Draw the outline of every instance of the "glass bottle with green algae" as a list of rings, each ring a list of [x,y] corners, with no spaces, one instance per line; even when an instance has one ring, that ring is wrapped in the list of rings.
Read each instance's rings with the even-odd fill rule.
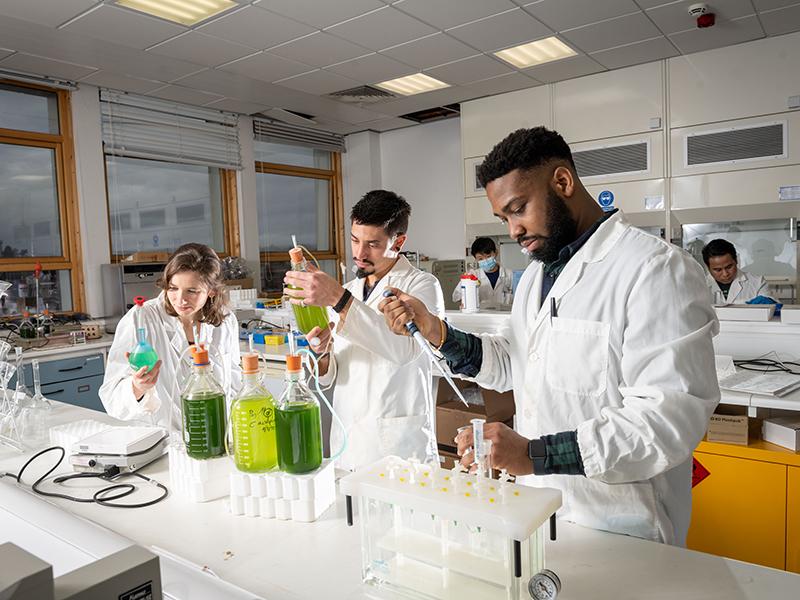
[[[242,361],[243,386],[241,391],[231,404],[230,428],[234,461],[238,470],[250,473],[258,473],[268,471],[276,467],[278,462],[275,423],[275,402],[273,396],[260,384],[258,356],[254,354],[245,354]]]
[[[148,373],[154,367],[159,358],[155,350],[147,341],[147,333],[143,321],[143,305],[146,299],[141,296],[137,296],[134,300],[135,305],[133,314],[137,343],[133,350],[130,353],[128,358],[130,366],[137,371],[146,365]]]
[[[193,362],[192,373],[180,395],[183,425],[183,437],[187,454],[194,459],[207,459],[225,455],[226,402],[224,392],[215,379],[209,362],[208,351],[202,347],[193,349]]]
[[[299,330],[304,334],[308,334],[314,327],[327,328],[329,323],[326,308],[318,306],[309,306],[292,304],[293,311],[297,324]],[[289,251],[291,266],[292,271],[306,271],[307,264],[303,255],[302,248],[294,248]],[[301,289],[290,286],[286,286],[292,289]]]
[[[303,375],[300,355],[287,355],[286,389],[279,400],[276,412],[276,427],[279,465],[281,470],[288,473],[306,473],[318,468],[322,461],[322,435],[319,402],[305,383]]]

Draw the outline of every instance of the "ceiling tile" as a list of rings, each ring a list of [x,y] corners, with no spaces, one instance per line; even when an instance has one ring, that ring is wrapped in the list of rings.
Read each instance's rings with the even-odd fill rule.
[[[369,50],[324,32],[318,32],[313,34],[270,49],[270,53],[318,67],[323,67],[373,53]]]
[[[562,34],[569,42],[586,52],[593,52],[656,37],[660,35],[659,31],[642,12],[604,21],[568,31]]]
[[[380,132],[384,132],[417,125],[419,124],[411,120],[397,117],[391,117],[391,118],[368,122],[360,124],[362,128]]]
[[[659,37],[654,39],[618,47],[590,55],[595,60],[607,68],[612,69],[649,62],[672,57],[680,54],[666,37]]]
[[[516,8],[514,4],[508,0],[403,0],[392,5],[400,10],[412,15],[439,29],[447,29]]]
[[[262,52],[226,65],[220,69],[263,81],[271,82],[311,71],[313,67],[264,52]]]
[[[383,55],[377,54],[370,55],[328,67],[327,69],[344,76],[365,83],[373,83],[385,81],[400,77],[415,72],[414,68]]]
[[[726,46],[764,37],[764,33],[756,15],[732,21],[717,22],[713,28],[695,29],[669,36],[672,42],[685,54]]]
[[[513,10],[449,30],[448,33],[466,43],[483,51],[489,52],[505,48],[552,35],[552,31],[520,8]]]
[[[461,92],[464,88],[458,87],[451,87],[411,96],[401,97],[378,105],[379,109],[387,115],[398,116],[409,113],[458,102]]]
[[[512,72],[511,68],[483,54],[431,69],[425,71],[428,75],[452,85],[462,85]]]
[[[768,35],[780,35],[800,30],[800,4],[768,12],[761,13],[760,19],[764,29]]]
[[[79,79],[97,70],[92,67],[20,53],[15,53],[5,58],[0,61],[0,68],[6,68],[10,69],[38,75],[73,80]]]
[[[557,31],[561,31],[582,26],[602,20],[616,17],[636,12],[640,10],[633,0],[605,0],[601,1],[593,0],[542,0],[525,5],[524,9],[545,24]]]
[[[543,84],[539,81],[527,76],[519,72],[512,73],[489,79],[458,88],[459,92],[458,101],[461,102],[482,97],[535,87]]]
[[[102,5],[97,8],[65,26],[62,30],[76,34],[107,41],[141,50],[186,31],[185,27],[148,16],[143,14],[109,5]]]
[[[461,42],[443,33],[438,33],[433,35],[382,51],[386,55],[421,69],[433,67],[474,55],[475,51]]]
[[[648,10],[646,14],[664,34],[670,34],[697,28],[695,18],[689,16],[688,11],[689,6],[697,2],[693,0],[686,0]],[[716,16],[716,21],[730,20],[753,14],[754,10],[750,0],[714,0],[711,10]]]
[[[14,51],[9,49],[0,48],[0,60],[4,58],[9,56],[14,53]]]
[[[677,0],[636,0],[637,4],[643,9],[647,9],[675,2]]]
[[[97,3],[99,0],[59,0],[55,2],[51,0],[3,0],[0,4],[0,14],[37,23],[51,27],[55,27],[74,17]]]
[[[544,83],[550,83],[579,77],[606,70],[603,66],[587,56],[581,55],[544,64],[539,66],[524,70],[524,73]]]
[[[798,0],[753,0],[753,3],[757,11],[762,11],[774,10],[780,8],[787,7],[798,3]]]
[[[217,66],[243,57],[255,53],[254,49],[195,31],[183,35],[152,48],[148,52],[188,61],[207,66]]]
[[[110,72],[104,70],[95,72],[81,79],[80,82],[100,87],[104,87],[131,92],[131,93],[146,94],[153,90],[164,86],[163,82],[147,80]]]
[[[317,28],[324,28],[348,20],[384,6],[379,0],[340,0],[319,2],[319,0],[261,0],[258,6],[313,26]]]
[[[391,7],[385,7],[375,11],[327,29],[328,32],[373,50],[380,50],[412,40],[435,32],[435,29]]]
[[[277,82],[280,85],[296,90],[316,95],[323,95],[347,89],[361,85],[360,82],[326,70],[317,70]]]
[[[170,85],[151,92],[148,95],[177,102],[200,106],[216,100],[222,100],[223,96],[190,88],[174,85]]]
[[[229,41],[259,49],[265,49],[313,32],[313,28],[268,11],[259,9],[257,5],[247,7],[228,14],[197,29],[200,31]]]
[[[214,101],[205,105],[209,108],[243,114],[249,115],[272,108],[263,104],[248,102],[231,98],[222,98],[224,99]]]

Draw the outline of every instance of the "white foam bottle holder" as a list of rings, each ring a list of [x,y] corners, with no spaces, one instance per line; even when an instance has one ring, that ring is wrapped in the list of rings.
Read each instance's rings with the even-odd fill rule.
[[[324,460],[321,466],[315,471],[304,474],[290,474],[277,471],[260,474],[250,474],[237,471],[231,473],[229,477],[230,499],[230,512],[235,515],[245,515],[251,517],[273,518],[303,522],[314,522],[334,503],[336,491],[335,484],[334,463],[330,460]]]
[[[201,503],[225,497],[229,492],[229,476],[234,469],[233,462],[229,456],[223,456],[209,459],[199,460],[189,457],[183,444],[171,444],[168,449],[170,480],[172,493],[192,502]]]

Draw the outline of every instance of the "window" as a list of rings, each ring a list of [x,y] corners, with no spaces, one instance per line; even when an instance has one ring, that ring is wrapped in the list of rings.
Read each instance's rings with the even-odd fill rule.
[[[288,251],[292,246],[292,235],[314,254],[323,269],[334,277],[339,277],[338,265],[343,257],[343,230],[340,156],[338,152],[257,139],[255,143],[256,169],[256,184],[262,270],[261,277],[262,291],[279,295],[283,286],[283,275],[289,268]]]
[[[37,262],[43,269],[39,282],[40,307],[63,311],[84,309],[77,206],[75,188],[69,98],[69,91],[49,89],[38,85],[0,81],[0,207],[3,217],[0,221],[0,280],[11,283],[7,298],[0,302],[0,315],[16,315],[27,309],[35,309],[36,280],[33,275]]]
[[[112,261],[137,252],[172,251],[184,243],[193,242],[207,244],[223,256],[239,254],[239,243],[235,171],[240,163],[237,119],[231,114],[107,90],[102,90],[101,104]]]

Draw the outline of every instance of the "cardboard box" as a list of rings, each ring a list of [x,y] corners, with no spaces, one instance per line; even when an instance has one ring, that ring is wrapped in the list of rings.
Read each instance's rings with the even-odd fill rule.
[[[758,440],[761,428],[761,419],[750,418],[745,414],[725,414],[731,412],[727,408],[719,407],[716,413],[710,416],[706,439],[710,442],[717,442],[747,446],[751,441]]]
[[[253,278],[243,278],[245,279],[227,280],[224,281],[225,286],[229,289],[253,289],[254,285],[253,286],[254,282]]]
[[[800,450],[800,417],[796,416],[786,416],[784,417],[774,417],[763,421],[762,432],[762,440],[779,445],[795,452]]]
[[[439,445],[438,451],[440,459],[440,464],[442,468],[447,469],[452,469],[454,466],[456,461],[460,460],[454,449],[450,449],[446,446]]]
[[[465,406],[457,397],[446,381],[440,380],[437,395],[436,418],[436,426],[437,442],[446,446],[452,446],[458,427],[469,425],[472,418],[484,418],[488,422],[510,422],[515,413],[513,392],[506,392],[502,393],[481,388],[474,383],[461,380],[455,380],[457,386],[469,400],[478,399],[483,404],[472,404]]]

